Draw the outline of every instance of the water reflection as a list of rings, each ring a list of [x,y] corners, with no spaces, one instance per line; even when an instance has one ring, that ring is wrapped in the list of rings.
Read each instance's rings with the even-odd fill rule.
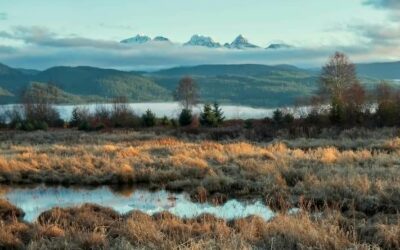
[[[246,217],[250,215],[257,215],[262,217],[267,220],[273,216],[273,212],[260,201],[245,201],[231,200],[220,206],[207,203],[200,204],[192,202],[188,193],[171,193],[164,190],[152,192],[144,189],[137,189],[125,187],[120,189],[105,187],[91,188],[55,187],[50,187],[43,185],[33,187],[29,187],[1,188],[0,197],[6,199],[17,206],[24,210],[26,214],[24,219],[28,221],[34,221],[41,213],[54,207],[67,207],[78,206],[85,203],[95,203],[104,206],[110,207],[121,213],[126,213],[133,210],[139,210],[151,215],[155,213],[166,211],[183,218],[192,218],[204,213],[212,214],[220,218],[231,219]]]

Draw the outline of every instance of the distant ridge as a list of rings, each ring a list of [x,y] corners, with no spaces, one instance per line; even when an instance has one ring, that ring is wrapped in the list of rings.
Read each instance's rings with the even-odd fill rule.
[[[71,104],[93,102],[105,102],[116,96],[126,96],[132,102],[172,101],[172,94],[182,76],[190,76],[194,78],[200,89],[202,101],[207,102],[216,101],[227,104],[246,105],[262,107],[272,107],[293,105],[296,99],[311,96],[318,86],[318,77],[319,71],[302,69],[291,65],[272,65],[246,64],[206,65],[178,67],[151,72],[131,72],[85,66],[73,67],[60,66],[41,71],[12,68],[0,63],[0,103],[15,103],[19,101],[22,93],[34,83],[38,86],[50,83],[59,89],[62,94],[62,101]],[[391,63],[361,64],[357,65],[361,80],[370,88],[376,85],[380,79],[400,79],[400,62],[389,62]]]
[[[277,65],[273,66],[254,64],[230,64],[222,65],[224,64],[213,65],[212,64],[208,65],[190,66],[184,67],[177,67],[169,69],[157,71],[152,74],[157,75],[200,75],[207,76],[230,75],[240,75],[244,76],[255,75],[265,75],[269,74],[273,72],[284,71],[289,71],[298,72],[305,71],[294,66],[288,65]]]

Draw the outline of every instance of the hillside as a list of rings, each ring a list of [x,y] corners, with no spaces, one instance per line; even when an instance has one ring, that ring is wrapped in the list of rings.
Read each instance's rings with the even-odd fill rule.
[[[281,65],[273,66],[249,64],[243,64],[241,65],[205,65],[190,67],[180,67],[154,72],[150,75],[158,84],[167,89],[173,91],[177,83],[182,76],[189,75],[194,78],[197,83],[200,90],[202,99],[211,102],[217,100],[224,103],[271,107],[293,105],[298,98],[303,98],[309,96],[316,88],[316,76],[308,71],[289,65]]]
[[[153,80],[132,72],[127,72],[115,70],[90,67],[56,67],[40,72],[32,73],[33,71],[20,70],[14,69],[4,65],[0,65],[0,87],[4,93],[9,93],[8,98],[0,98],[0,103],[18,102],[23,91],[30,87],[32,82],[46,83],[50,83],[61,90],[67,95],[73,96],[76,98],[64,98],[65,103],[75,103],[78,99],[81,102],[92,102],[97,101],[102,102],[110,99],[116,96],[126,96],[131,102],[160,101],[166,101],[171,100],[171,96],[170,92],[156,84]]]
[[[199,76],[220,76],[224,75],[237,76],[267,76],[271,74],[276,74],[280,72],[297,74],[295,73],[304,73],[308,74],[309,72],[290,65],[280,65],[272,66],[253,64],[242,64],[238,65],[204,65],[189,67],[179,67],[163,70],[158,71],[153,73],[153,75],[164,76],[180,76],[184,75]]]
[[[13,103],[18,102],[22,92],[34,82],[43,83],[50,83],[57,87],[66,97],[59,101],[65,103],[105,102],[116,96],[125,96],[132,102],[172,101],[172,94],[182,76],[192,76],[198,84],[202,100],[206,102],[216,101],[226,104],[246,105],[264,107],[272,107],[292,105],[298,100],[309,96],[317,89],[318,75],[317,71],[301,69],[290,65],[280,65],[272,66],[251,64],[233,65],[205,65],[189,67],[179,67],[153,72],[128,72],[110,69],[104,69],[92,67],[54,67],[44,71],[16,69],[0,64],[0,103]],[[361,81],[369,88],[373,88],[380,79],[400,79],[398,67],[400,63],[388,63],[384,64],[368,64],[358,65]]]
[[[389,62],[385,63],[379,63],[361,64],[357,64],[357,70],[359,74],[368,76],[380,79],[400,79],[400,62]]]

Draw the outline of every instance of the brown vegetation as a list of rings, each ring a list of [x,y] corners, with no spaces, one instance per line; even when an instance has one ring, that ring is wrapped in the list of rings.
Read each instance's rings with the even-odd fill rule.
[[[42,213],[34,224],[25,223],[16,217],[12,220],[0,218],[0,247],[7,249],[380,249],[397,249],[400,245],[399,231],[400,225],[400,216],[395,216],[390,220],[385,220],[381,215],[365,220],[360,220],[355,214],[345,216],[335,211],[326,210],[316,215],[303,211],[295,215],[279,214],[269,222],[254,216],[232,221],[225,221],[206,214],[192,219],[180,219],[169,213],[156,214],[152,216],[136,211],[121,215],[110,209],[90,204],[85,204],[80,207],[63,209],[57,208]]]
[[[5,183],[46,183],[95,185],[102,184],[146,184],[153,188],[166,188],[170,190],[185,190],[193,193],[193,197],[198,196],[197,189],[204,188],[211,199],[214,194],[228,196],[262,196],[271,206],[279,208],[295,206],[304,201],[311,202],[318,209],[325,205],[339,207],[344,211],[352,209],[371,215],[381,212],[396,213],[400,205],[400,174],[398,160],[400,152],[400,139],[396,138],[397,130],[380,130],[380,132],[372,131],[362,131],[344,132],[335,139],[329,138],[288,140],[284,139],[268,143],[257,143],[245,141],[216,142],[204,140],[189,141],[172,137],[121,131],[108,134],[100,133],[83,133],[75,131],[64,131],[25,133],[0,133],[0,182]]]
[[[280,138],[268,143],[252,142],[244,140],[217,142],[198,138],[189,140],[170,136],[119,130],[112,133],[87,133],[71,130],[25,133],[7,131],[0,134],[0,180],[4,183],[36,183],[40,182],[78,184],[145,184],[151,188],[166,188],[170,190],[185,190],[192,193],[192,198],[202,203],[207,200],[222,202],[230,196],[253,196],[262,197],[266,203],[280,213],[273,221],[267,222],[255,217],[228,222],[206,216],[190,220],[182,220],[166,214],[151,217],[137,212],[122,216],[111,210],[91,205],[73,209],[56,209],[43,213],[37,223],[27,224],[18,219],[22,215],[21,211],[4,202],[0,202],[0,214],[2,219],[0,241],[2,245],[34,249],[46,249],[52,246],[91,249],[128,249],[132,248],[159,249],[199,249],[208,248],[235,249],[267,248],[278,249],[341,249],[345,248],[362,249],[378,248],[395,249],[399,247],[400,172],[399,167],[400,145],[399,132],[395,129],[364,130],[346,130],[335,136],[323,132],[319,138],[296,139]],[[302,212],[294,217],[285,212],[292,207],[302,207]]]

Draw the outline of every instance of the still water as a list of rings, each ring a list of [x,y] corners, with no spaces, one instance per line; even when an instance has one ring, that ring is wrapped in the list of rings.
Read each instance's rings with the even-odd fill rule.
[[[182,218],[191,218],[206,213],[214,215],[219,218],[227,219],[227,220],[246,217],[252,215],[257,215],[267,220],[272,218],[275,214],[260,200],[229,200],[222,205],[216,205],[209,203],[195,203],[190,200],[190,196],[186,193],[171,193],[164,190],[152,192],[145,189],[139,189],[129,188],[116,190],[109,187],[87,188],[81,188],[39,185],[32,187],[12,187],[6,186],[0,187],[0,197],[7,200],[21,209],[25,212],[25,220],[32,222],[43,212],[55,207],[72,207],[81,205],[85,203],[94,203],[103,206],[110,207],[123,214],[133,210],[138,210],[151,215],[159,212],[166,211]]]
[[[141,115],[149,109],[156,114],[157,117],[161,117],[166,116],[170,118],[177,118],[182,108],[179,103],[173,102],[166,102],[164,103],[130,103],[129,105],[132,109],[137,115]],[[273,112],[276,109],[259,108],[255,108],[246,106],[228,105],[221,105],[224,115],[228,119],[259,119],[267,117],[271,117]],[[67,121],[71,119],[72,112],[73,108],[77,106],[86,108],[92,112],[96,110],[96,108],[100,107],[111,108],[113,104],[87,104],[85,105],[57,105],[56,108],[60,114],[62,119]],[[16,105],[10,104],[8,105],[0,105],[0,113],[11,109]],[[202,106],[200,105],[194,108],[194,113],[200,113]],[[305,109],[303,107],[299,109]]]

